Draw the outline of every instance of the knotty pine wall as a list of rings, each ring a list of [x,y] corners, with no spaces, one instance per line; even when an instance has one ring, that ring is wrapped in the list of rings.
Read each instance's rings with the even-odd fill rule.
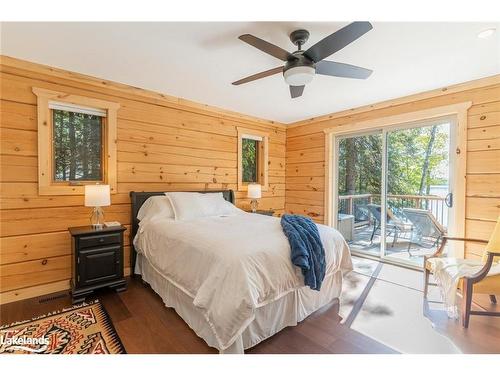
[[[269,191],[264,192],[259,207],[265,209],[275,209],[277,215],[283,213],[285,204],[285,154],[286,136],[284,125],[211,108],[174,98],[2,56],[0,67],[1,98],[0,115],[1,158],[0,185],[1,224],[0,233],[0,304],[67,289],[71,275],[69,226],[85,225],[89,224],[89,208],[83,206],[84,196],[39,196],[37,181],[37,137],[36,98],[32,91],[33,86],[111,101],[119,103],[117,141],[118,155],[117,175],[118,181],[117,194],[112,195],[112,205],[105,208],[106,221],[118,220],[130,229],[129,191],[167,191],[172,190],[237,189],[237,126],[269,132]],[[125,235],[125,272],[130,273],[128,229]],[[249,205],[243,192],[237,192],[237,205],[246,209]]]
[[[500,81],[497,75],[486,82],[496,82],[487,86],[467,89],[465,83],[463,90],[448,88],[437,91],[431,96],[418,95],[395,101],[358,109],[298,123],[287,128],[286,181],[286,201],[285,208],[286,212],[309,215],[318,223],[324,223],[325,157],[325,136],[323,129],[351,123],[467,101],[472,101],[472,106],[468,112],[466,204],[466,237],[488,239],[493,229],[496,219],[500,213]],[[469,244],[466,248],[466,256],[472,258],[480,256],[483,250],[482,246]]]

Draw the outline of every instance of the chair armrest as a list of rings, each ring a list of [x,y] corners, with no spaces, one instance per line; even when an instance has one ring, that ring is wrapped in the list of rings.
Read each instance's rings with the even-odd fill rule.
[[[432,254],[429,256],[424,256],[424,269],[427,260],[432,258],[436,258],[441,257],[442,254],[444,250],[447,240],[452,239],[443,235],[442,240],[440,245],[437,249],[436,252]]]
[[[469,276],[464,277],[465,280],[470,282],[474,284],[480,281],[486,277],[493,263],[493,260],[495,256],[500,256],[500,252],[487,252],[488,256],[485,264],[481,270],[479,270],[476,274]]]
[[[472,239],[456,237],[443,236],[443,240],[451,240],[467,242],[474,242],[487,244],[488,242],[488,240],[476,239]]]
[[[424,256],[424,265],[426,260],[431,258],[440,257],[442,254],[447,241],[451,240],[455,241],[470,242],[474,242],[478,243],[487,244],[488,242],[487,240],[477,239],[470,239],[458,237],[443,236],[441,245],[440,246],[435,253],[429,256]],[[498,253],[494,253],[492,254],[496,254]]]

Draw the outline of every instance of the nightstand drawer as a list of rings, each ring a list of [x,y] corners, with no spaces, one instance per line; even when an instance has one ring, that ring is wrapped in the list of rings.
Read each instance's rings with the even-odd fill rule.
[[[78,267],[78,273],[77,286],[83,286],[95,284],[122,277],[123,271],[121,246],[109,246],[100,248],[81,250],[79,253],[77,261]]]
[[[79,244],[79,248],[86,248],[106,245],[119,244],[121,243],[121,233],[112,233],[108,234],[102,234],[86,236],[82,236],[78,238]]]

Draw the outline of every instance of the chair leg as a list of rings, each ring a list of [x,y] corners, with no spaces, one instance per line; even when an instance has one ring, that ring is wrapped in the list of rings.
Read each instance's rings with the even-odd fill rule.
[[[410,233],[410,237],[409,238],[407,251],[410,257],[412,257],[412,255],[410,251],[411,245],[412,245],[413,233],[413,228],[412,228]]]
[[[469,324],[471,307],[472,297],[472,282],[471,282],[465,278],[463,280],[463,285],[462,308],[462,324],[464,328],[468,328]]]
[[[436,247],[434,246],[438,247],[441,236],[438,236],[432,246],[432,247]]]
[[[497,300],[495,295],[489,295],[491,303],[493,304],[497,304]]]
[[[373,238],[377,229],[378,229],[378,225],[376,224],[374,224],[374,228],[371,235],[370,242],[373,242]]]
[[[394,230],[394,234],[393,241],[391,247],[395,247],[394,246],[397,240],[398,236],[398,231],[397,226]]]
[[[425,259],[424,262],[424,291],[423,289],[424,298],[427,298],[428,289],[428,285],[429,281],[430,272],[425,266]]]
[[[408,243],[408,246],[407,251],[410,257],[412,257],[412,255],[410,251],[411,246],[412,244],[412,242],[411,237]]]

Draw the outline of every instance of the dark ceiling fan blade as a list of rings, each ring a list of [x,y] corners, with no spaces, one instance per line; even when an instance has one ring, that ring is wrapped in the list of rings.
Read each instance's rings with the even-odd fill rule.
[[[296,98],[302,96],[305,86],[303,85],[301,86],[289,86],[290,88],[290,93],[292,98]]]
[[[232,83],[234,85],[238,85],[246,83],[262,78],[270,76],[275,74],[280,73],[283,71],[283,67],[277,67],[272,69],[255,74],[244,78],[239,80]]]
[[[372,70],[353,65],[342,63],[330,61],[322,61],[316,63],[316,73],[319,74],[340,77],[360,79],[365,79],[369,77],[373,71]]]
[[[266,53],[275,57],[283,61],[293,60],[298,59],[294,55],[283,49],[277,46],[266,41],[256,37],[250,34],[246,34],[239,36],[239,39]]]
[[[305,51],[304,54],[315,62],[318,62],[340,50],[360,37],[373,28],[369,22],[354,22],[326,37]]]

